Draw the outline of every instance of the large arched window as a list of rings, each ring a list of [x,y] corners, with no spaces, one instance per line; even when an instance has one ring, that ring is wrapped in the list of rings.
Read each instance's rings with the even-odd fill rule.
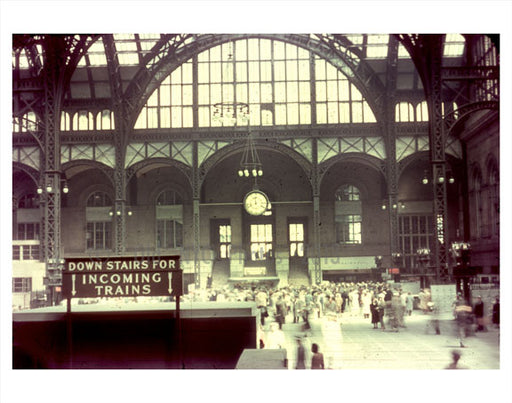
[[[479,168],[475,168],[473,172],[473,199],[474,231],[474,236],[478,237],[482,236],[482,177],[481,172]]]
[[[488,208],[488,213],[489,223],[491,235],[499,235],[499,202],[500,204],[499,195],[499,180],[497,164],[493,158],[488,164],[488,178],[489,192],[488,197],[489,201]]]
[[[84,111],[86,110],[82,110],[75,113],[72,124],[73,130],[84,130],[82,131],[90,130],[94,130],[94,118],[92,112]]]
[[[16,215],[17,215],[16,220],[17,225],[13,232],[13,239],[18,240],[40,240],[40,225],[39,197],[38,195],[31,193],[22,196],[18,201]],[[38,256],[38,253],[39,244],[36,247]]]
[[[100,191],[95,191],[87,198],[86,205],[86,249],[91,250],[106,250],[112,248],[112,199],[107,193]]]
[[[249,38],[223,44],[207,50],[193,57],[172,72],[151,95],[142,110],[135,125],[135,129],[152,128],[175,128],[233,126],[236,122],[214,119],[214,104],[244,103],[249,105],[249,124],[254,126],[277,125],[330,124],[368,122],[375,122],[375,116],[359,90],[332,64],[302,48],[276,40],[257,38]]]
[[[96,129],[99,130],[111,130],[115,129],[114,120],[114,115],[112,111],[107,109],[100,111],[96,116]]]
[[[164,190],[156,197],[156,244],[158,249],[170,249],[183,247],[183,200],[180,194],[173,190]]]
[[[337,243],[346,244],[362,244],[362,206],[359,189],[355,186],[346,184],[337,189],[335,193],[335,211],[336,239]]]
[[[344,185],[337,190],[335,194],[335,199],[338,201],[359,201],[360,199],[360,193],[358,188],[352,185]]]
[[[68,112],[62,111],[61,113],[60,126],[60,130],[63,131],[69,131],[71,126],[71,120],[70,115]]]
[[[415,119],[414,113],[414,109],[413,105],[407,102],[399,102],[395,107],[395,121],[398,122],[413,122]]]
[[[21,117],[15,117],[13,121],[13,132],[19,133],[20,132],[26,132],[33,131],[31,132],[37,131],[39,123],[39,119],[34,112],[27,112]]]
[[[416,121],[421,122],[427,122],[429,121],[428,110],[428,106],[426,101],[423,101],[416,106]]]

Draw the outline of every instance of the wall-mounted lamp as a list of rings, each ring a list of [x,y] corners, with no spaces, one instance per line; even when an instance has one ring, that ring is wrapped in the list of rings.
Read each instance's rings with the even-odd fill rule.
[[[393,203],[392,202],[391,207],[393,210],[397,210],[398,208],[403,209],[405,208],[405,203],[402,201],[398,201],[397,203]],[[386,210],[387,208],[387,202],[385,199],[383,202],[382,200],[381,208],[382,210]]]
[[[42,194],[44,189],[48,194],[54,193],[55,190],[53,186],[53,180],[49,180],[51,181],[47,182],[44,188],[40,185],[37,188],[37,194],[41,195]],[[62,185],[62,193],[67,194],[69,191],[69,187],[66,179],[61,179],[60,182]]]
[[[422,179],[422,183],[425,185],[427,185],[429,182],[427,171],[428,170],[424,170],[424,174]]]
[[[441,184],[445,182],[447,177],[448,184],[452,184],[455,183],[455,179],[451,171],[452,170],[447,170],[446,173],[446,178],[445,176],[441,174],[437,179],[437,183]],[[422,180],[422,184],[426,185],[430,182],[427,170],[424,170],[424,174]]]
[[[127,216],[132,216],[133,214],[132,210],[131,209],[127,209],[126,212]],[[115,210],[115,215],[119,217],[120,216],[122,215],[122,211],[120,210]],[[108,213],[110,217],[113,217],[114,215],[114,211],[112,208]]]

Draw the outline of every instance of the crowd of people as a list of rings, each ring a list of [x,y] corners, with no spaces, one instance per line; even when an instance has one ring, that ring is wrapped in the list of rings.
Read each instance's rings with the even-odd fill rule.
[[[401,288],[399,284],[392,284],[381,282],[329,282],[325,281],[318,285],[277,287],[249,284],[229,284],[222,287],[191,290],[181,297],[182,306],[195,302],[254,302],[259,311],[259,321],[258,338],[259,348],[285,348],[285,336],[282,328],[285,323],[297,323],[302,335],[297,340],[297,368],[304,368],[304,356],[315,357],[315,363],[311,362],[309,368],[324,368],[323,357],[319,350],[318,344],[308,344],[308,354],[304,353],[305,348],[302,337],[307,336],[311,329],[311,319],[320,319],[341,324],[343,318],[354,317],[368,320],[369,328],[385,331],[398,332],[400,328],[405,328],[407,319],[416,308],[425,314],[436,312],[429,289],[421,289],[418,294],[413,296],[411,292]],[[486,311],[481,297],[477,297],[473,306],[459,295],[453,305],[454,318],[461,347],[465,347],[464,339],[474,331],[487,331]],[[499,327],[499,298],[497,297],[492,306],[491,318],[494,326]],[[436,333],[440,335],[439,324],[434,313],[430,322],[435,324]]]

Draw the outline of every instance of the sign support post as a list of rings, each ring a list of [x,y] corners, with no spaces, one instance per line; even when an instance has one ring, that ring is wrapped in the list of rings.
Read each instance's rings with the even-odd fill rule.
[[[66,324],[67,346],[67,351],[69,363],[69,368],[73,370],[73,336],[72,329],[71,306],[71,297],[68,297],[67,300]]]

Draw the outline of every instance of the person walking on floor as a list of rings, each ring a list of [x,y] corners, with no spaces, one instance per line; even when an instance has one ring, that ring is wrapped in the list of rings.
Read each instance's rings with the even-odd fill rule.
[[[371,322],[373,325],[373,329],[378,329],[378,324],[380,321],[379,309],[377,300],[375,298],[370,305],[371,317]]]
[[[474,308],[474,313],[477,324],[476,332],[481,331],[487,331],[487,329],[485,325],[484,308],[484,304],[481,296],[478,296]]]
[[[495,327],[498,328],[500,327],[500,306],[499,297],[496,297],[493,305],[492,312],[492,322]]]
[[[297,345],[297,356],[296,365],[295,369],[304,369],[306,368],[305,363],[305,350],[304,346],[300,337],[296,337]]]
[[[314,343],[313,342],[311,351],[313,352],[311,363],[311,369],[325,369],[324,363],[324,359],[323,354],[319,352],[319,348],[318,344]]]

